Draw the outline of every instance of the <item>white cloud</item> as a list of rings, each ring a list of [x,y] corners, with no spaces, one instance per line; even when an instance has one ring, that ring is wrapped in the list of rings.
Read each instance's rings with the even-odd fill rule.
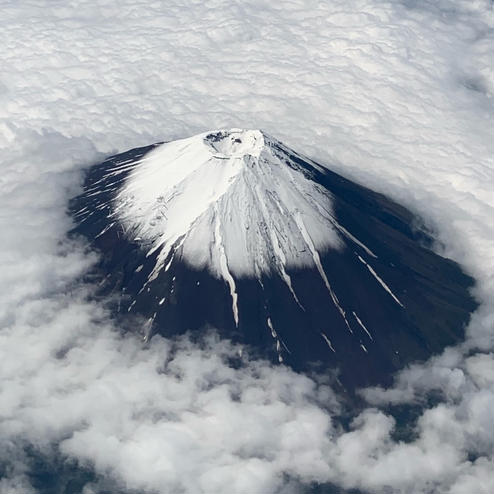
[[[297,481],[329,481],[374,492],[476,494],[492,491],[492,354],[478,353],[492,350],[493,309],[489,297],[493,290],[492,103],[492,21],[490,1],[425,2],[372,1],[247,3],[170,1],[165,3],[131,0],[53,4],[42,2],[4,2],[1,19],[0,115],[2,170],[0,181],[1,241],[0,334],[0,436],[3,442],[0,456],[7,469],[0,483],[0,492],[29,492],[28,465],[21,452],[26,443],[48,453],[51,447],[121,482],[122,488],[166,492],[233,492],[298,491]],[[137,337],[121,337],[103,308],[85,298],[87,287],[74,288],[74,281],[95,259],[83,246],[62,242],[71,222],[64,214],[66,199],[76,192],[81,168],[106,153],[222,127],[262,128],[294,148],[375,189],[388,193],[424,215],[438,231],[438,249],[462,263],[478,280],[476,294],[483,303],[470,322],[466,344],[400,374],[394,390],[369,390],[367,396],[373,406],[356,418],[350,432],[342,433],[329,417],[336,408],[331,391],[287,370],[253,360],[235,371],[223,359],[235,349],[218,342],[201,349],[183,340],[171,354],[172,342],[155,339],[150,348],[142,348]],[[443,402],[427,408],[418,419],[415,440],[405,444],[393,439],[394,419],[377,408],[387,404],[423,403],[426,393],[441,390]]]

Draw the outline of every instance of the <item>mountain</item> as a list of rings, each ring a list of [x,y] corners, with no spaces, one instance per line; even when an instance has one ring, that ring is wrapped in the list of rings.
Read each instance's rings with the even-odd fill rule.
[[[412,361],[422,360],[463,339],[465,324],[476,305],[468,290],[473,281],[456,264],[431,251],[433,239],[414,214],[390,199],[350,181],[294,151],[261,131],[233,129],[208,132],[185,139],[132,150],[112,157],[88,170],[83,193],[70,202],[70,211],[77,222],[72,234],[84,236],[102,255],[94,274],[100,278],[102,292],[117,295],[116,313],[123,314],[135,313],[146,317],[145,340],[157,333],[168,336],[214,328],[223,336],[243,343],[259,354],[302,371],[313,369],[335,375],[346,390],[373,384],[389,384],[393,373]]]

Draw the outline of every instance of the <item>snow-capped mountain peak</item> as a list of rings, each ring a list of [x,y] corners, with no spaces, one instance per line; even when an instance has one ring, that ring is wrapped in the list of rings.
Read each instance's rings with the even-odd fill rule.
[[[392,371],[436,353],[461,338],[466,320],[475,304],[467,290],[472,281],[457,266],[426,248],[433,241],[427,232],[417,228],[421,221],[402,206],[303,157],[259,130],[216,130],[177,141],[135,149],[110,158],[88,170],[83,193],[70,203],[77,225],[73,233],[85,235],[103,255],[96,271],[102,277],[101,290],[118,294],[118,314],[136,313],[146,317],[142,332],[146,341],[155,332],[168,336],[213,327],[225,337],[256,347],[262,354],[300,369],[310,369],[321,364],[340,368],[341,383],[349,390],[363,385],[387,383]]]
[[[340,246],[336,222],[333,216],[330,193],[310,178],[310,170],[297,164],[281,144],[258,130],[231,129],[205,133],[185,139],[163,144],[147,155],[130,174],[116,199],[115,214],[129,235],[142,242],[151,253],[160,250],[155,268],[150,277],[151,281],[176,255],[196,268],[208,267],[212,273],[227,280],[233,275],[255,277],[268,272],[277,271],[290,284],[287,267],[315,265],[320,251]]]

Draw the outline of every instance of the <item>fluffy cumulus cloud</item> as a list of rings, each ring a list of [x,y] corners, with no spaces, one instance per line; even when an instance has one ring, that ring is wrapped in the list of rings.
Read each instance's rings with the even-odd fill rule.
[[[0,181],[1,264],[0,311],[0,493],[36,492],[36,461],[68,463],[93,472],[80,487],[86,493],[109,491],[234,493],[301,492],[305,484],[329,482],[340,488],[356,488],[364,492],[478,494],[492,492],[493,406],[492,345],[494,265],[491,126],[492,122],[492,17],[490,1],[379,0],[243,2],[175,0],[161,3],[149,0],[48,2],[33,0],[29,2],[2,1],[0,27],[0,142],[2,166]],[[261,361],[237,357],[239,349],[211,337],[200,344],[156,338],[144,347],[138,330],[124,334],[103,308],[88,298],[92,288],[77,281],[97,257],[84,246],[64,240],[71,223],[65,212],[67,200],[79,190],[82,168],[112,152],[221,127],[260,128],[341,173],[397,198],[424,216],[438,235],[437,250],[459,262],[477,279],[475,294],[481,303],[468,328],[466,342],[400,374],[392,388],[364,390],[368,405],[345,429],[339,424],[340,404],[328,385]],[[408,437],[398,435],[407,412]]]

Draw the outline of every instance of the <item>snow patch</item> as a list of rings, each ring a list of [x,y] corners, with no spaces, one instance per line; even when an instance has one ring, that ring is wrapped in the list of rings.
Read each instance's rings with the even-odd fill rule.
[[[384,281],[379,277],[375,271],[361,256],[357,254],[358,259],[367,267],[370,272],[374,277],[380,284],[391,296],[395,301],[398,304],[403,308],[404,308],[404,306],[401,302],[395,295]]]

